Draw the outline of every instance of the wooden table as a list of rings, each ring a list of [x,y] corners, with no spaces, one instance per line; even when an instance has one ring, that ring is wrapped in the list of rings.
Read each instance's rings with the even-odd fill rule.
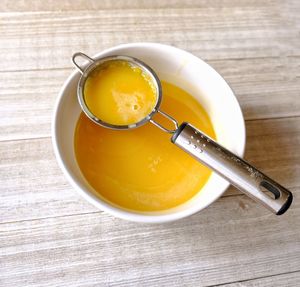
[[[16,1],[2,0],[0,4],[0,116],[0,286],[231,286],[300,286],[300,77],[300,1],[225,0],[181,1],[177,0],[125,1],[118,0],[86,1]],[[193,216],[173,223],[157,225],[136,224],[117,219],[98,210],[80,197],[66,181],[54,158],[51,142],[50,127],[54,102],[65,79],[73,70],[69,57],[76,51],[83,51],[91,55],[116,44],[139,41],[159,42],[173,45],[191,52],[208,62],[226,79],[235,92],[245,114],[247,133],[246,158],[294,192],[294,202],[290,210],[280,218],[274,215],[231,187],[223,197],[204,211]]]

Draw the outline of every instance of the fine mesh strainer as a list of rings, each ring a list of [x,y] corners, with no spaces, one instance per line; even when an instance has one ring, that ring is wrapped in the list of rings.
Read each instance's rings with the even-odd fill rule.
[[[73,55],[72,60],[82,75],[79,81],[77,90],[79,103],[83,111],[91,120],[100,125],[107,128],[119,130],[125,130],[139,127],[148,122],[153,124],[165,132],[172,134],[171,138],[171,142],[192,156],[197,160],[210,168],[224,178],[241,191],[256,201],[260,203],[277,215],[281,215],[290,207],[293,197],[291,192],[267,176],[244,160],[223,147],[189,123],[185,122],[179,125],[177,121],[172,117],[159,109],[162,97],[162,92],[160,80],[154,71],[146,64],[135,58],[127,56],[111,56],[98,59],[93,59],[84,53],[78,52]],[[94,115],[87,106],[84,97],[84,85],[91,72],[109,61],[121,61],[125,61],[132,66],[140,68],[145,75],[150,79],[157,93],[157,100],[152,110],[145,118],[138,122],[130,125],[113,125],[103,121]],[[173,123],[175,129],[168,129],[152,118],[157,112],[165,117]],[[77,56],[88,60],[89,64],[83,69],[76,61]]]

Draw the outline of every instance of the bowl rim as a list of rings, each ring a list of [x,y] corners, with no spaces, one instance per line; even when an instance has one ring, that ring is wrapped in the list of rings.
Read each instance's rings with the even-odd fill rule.
[[[66,80],[60,90],[55,103],[52,117],[51,136],[55,156],[60,167],[68,181],[69,181],[75,190],[89,202],[101,210],[106,212],[116,217],[130,221],[146,223],[159,223],[170,222],[190,216],[204,209],[221,197],[230,185],[230,183],[224,180],[222,190],[200,208],[189,208],[176,212],[160,214],[153,214],[141,213],[116,207],[102,200],[83,187],[69,171],[63,160],[62,151],[61,151],[57,137],[58,113],[66,89],[75,76],[80,72],[76,68]],[[235,109],[241,120],[240,142],[236,146],[236,154],[242,157],[244,155],[246,143],[246,132],[244,116],[239,103],[232,89],[222,76],[212,67],[201,59],[189,52],[176,47],[164,44],[149,42],[137,42],[135,43],[120,44],[104,50],[91,57],[94,59],[102,55],[106,55],[120,49],[141,47],[170,49],[185,54],[189,57],[193,57],[213,73],[228,87],[231,92],[232,99],[235,103]]]

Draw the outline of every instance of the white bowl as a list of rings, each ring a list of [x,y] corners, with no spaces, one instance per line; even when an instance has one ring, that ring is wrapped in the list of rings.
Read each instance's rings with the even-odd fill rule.
[[[126,55],[135,57],[143,61],[155,70],[160,78],[181,87],[195,97],[206,110],[212,122],[219,143],[238,155],[243,157],[245,145],[245,130],[244,119],[238,102],[231,89],[222,77],[210,66],[195,56],[185,51],[171,46],[154,43],[131,43],[117,46],[97,54],[93,58],[98,58],[111,55]],[[56,157],[60,166],[67,178],[73,186],[81,195],[98,208],[120,218],[140,222],[158,223],[176,220],[189,216],[205,208],[219,198],[229,186],[228,182],[213,172],[208,181],[195,197],[180,206],[160,212],[140,212],[130,211],[114,205],[99,196],[84,178],[75,159],[74,146],[74,132],[79,115],[81,111],[77,99],[77,85],[81,74],[76,70],[71,74],[62,87],[55,107],[53,120],[52,133],[53,144]]]

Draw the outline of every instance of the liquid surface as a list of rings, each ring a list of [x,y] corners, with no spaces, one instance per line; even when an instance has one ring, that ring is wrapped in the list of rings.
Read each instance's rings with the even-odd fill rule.
[[[86,104],[91,112],[99,119],[107,123],[114,125],[129,125],[139,122],[151,113],[155,106],[157,101],[157,94],[154,86],[148,77],[143,72],[141,68],[132,66],[126,61],[118,60],[114,60],[106,63],[95,69],[87,79],[84,88],[84,97]]]
[[[209,178],[211,171],[174,145],[170,141],[171,136],[149,123],[136,129],[123,131],[110,130],[95,124],[82,113],[79,118],[75,134],[75,151],[78,164],[85,178],[101,197],[123,208],[140,211],[155,211],[168,209],[179,205],[187,201],[199,192]],[[199,128],[211,137],[215,138],[212,125],[205,111],[194,98],[182,90],[170,84],[162,82],[163,96],[161,109],[176,118],[179,123],[187,121]],[[169,122],[164,119],[158,120],[167,126]]]

